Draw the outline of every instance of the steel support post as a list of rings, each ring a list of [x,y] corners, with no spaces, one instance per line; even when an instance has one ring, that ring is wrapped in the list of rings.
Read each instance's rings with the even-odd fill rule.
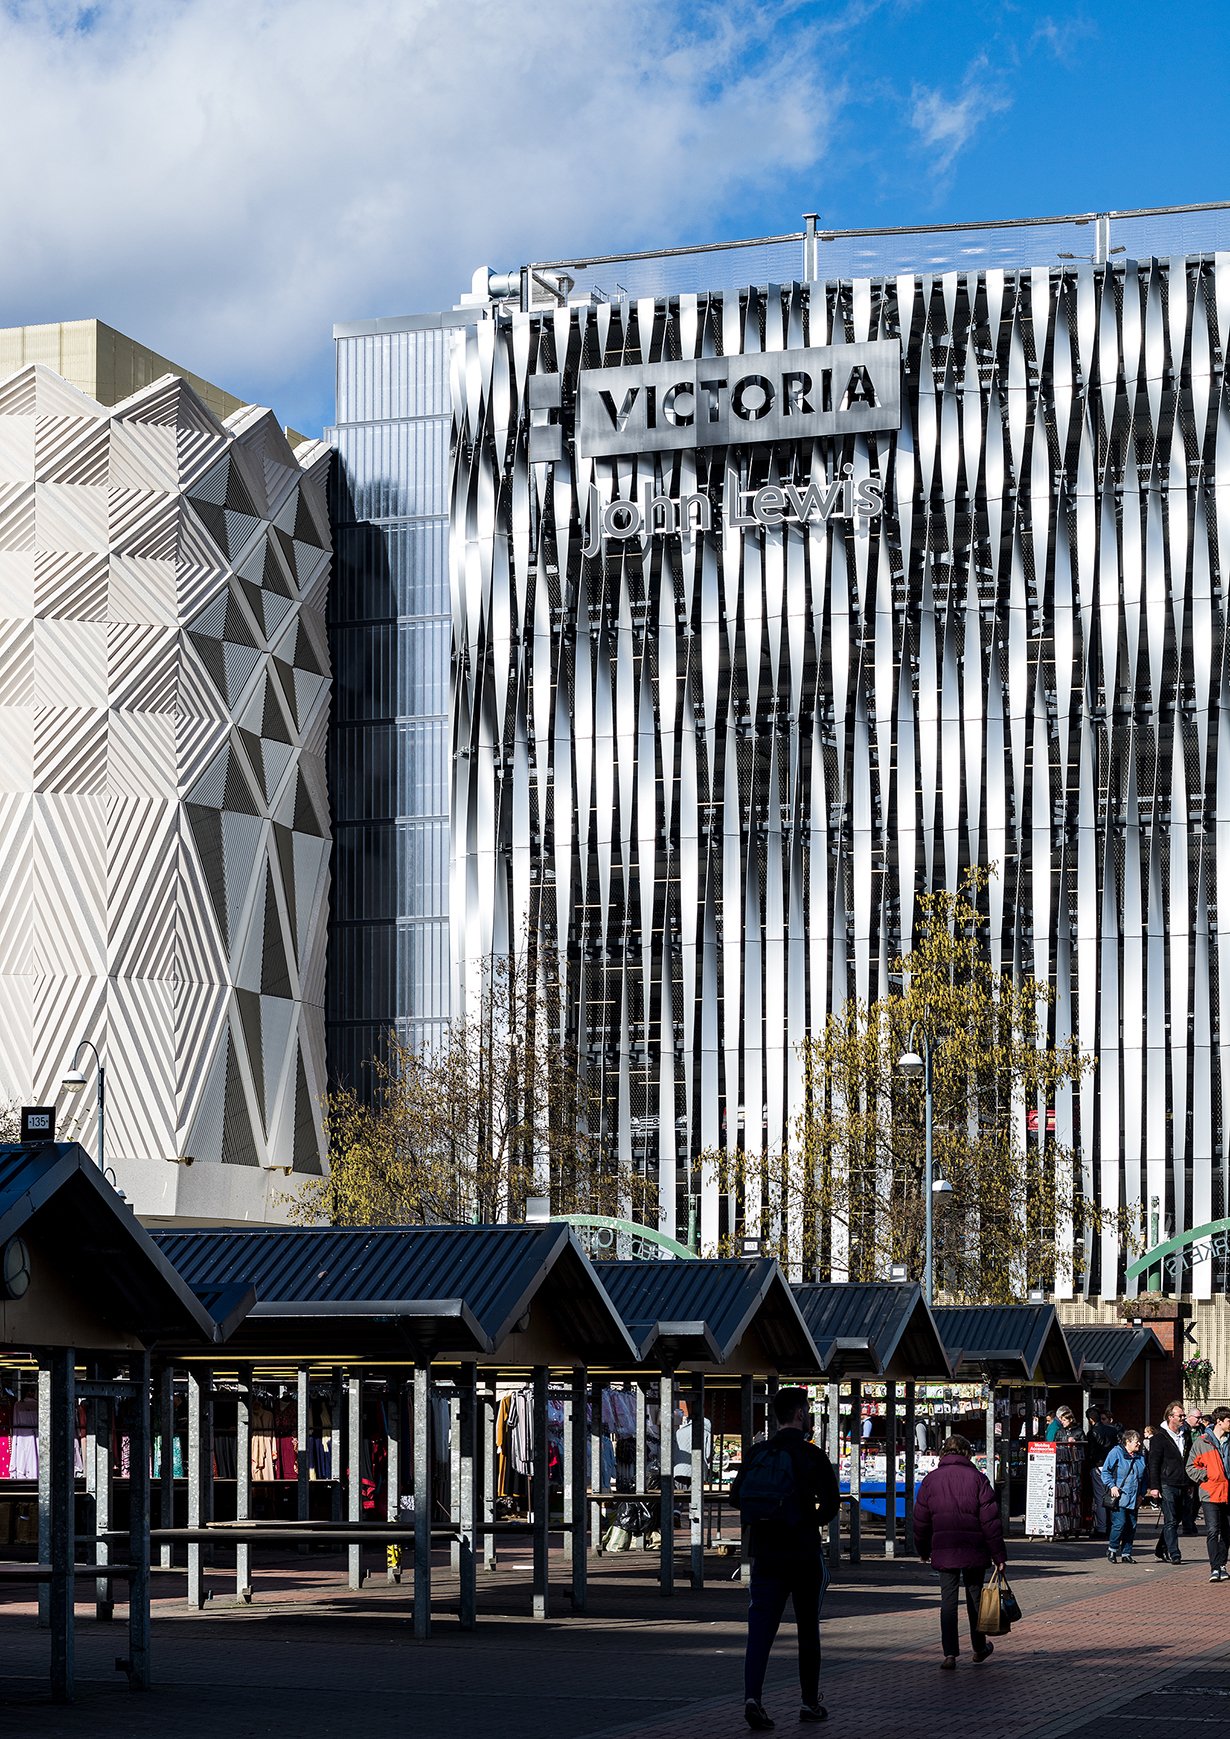
[[[740,1466],[746,1467],[752,1453],[754,1442],[754,1377],[745,1374],[740,1380],[740,1427],[741,1447]],[[751,1526],[745,1527],[740,1518],[740,1580],[745,1585],[751,1582]]]
[[[591,1386],[590,1423],[590,1491],[597,1493],[602,1489],[602,1449],[604,1436],[602,1419],[603,1383],[602,1378],[595,1378]],[[591,1507],[591,1535],[593,1549],[599,1556],[602,1552],[603,1524],[603,1510],[600,1503],[594,1502]]]
[[[240,1366],[238,1373],[236,1455],[236,1521],[247,1522],[252,1518],[251,1415],[253,1371],[251,1366]],[[235,1595],[237,1602],[250,1603],[252,1591],[251,1580],[251,1543],[236,1541],[236,1580]]]
[[[431,1439],[430,1401],[431,1391],[431,1363],[416,1362],[414,1373],[413,1448],[413,1480],[415,1525],[413,1618],[415,1639],[427,1639],[431,1633],[431,1540],[432,1494],[430,1459]]]
[[[886,1383],[886,1489],[885,1558],[892,1558],[896,1556],[897,1525],[897,1386],[895,1381]]]
[[[56,1348],[50,1358],[49,1380],[48,1458],[49,1539],[52,1576],[50,1584],[51,1674],[52,1703],[60,1704],[73,1702],[74,1685],[75,1437],[75,1354],[72,1348]]]
[[[209,1518],[212,1452],[211,1431],[211,1370],[190,1364],[187,1369],[188,1397],[188,1503],[187,1526],[200,1529]],[[203,1574],[204,1544],[193,1540],[187,1547],[188,1605],[199,1610],[204,1606],[206,1593]]]
[[[393,1525],[400,1520],[400,1498],[402,1474],[402,1386],[400,1375],[395,1371],[388,1371],[386,1379],[386,1521]],[[402,1549],[399,1545],[386,1548],[386,1579],[389,1583],[400,1582]]]
[[[562,1489],[562,1554],[565,1564],[571,1565],[573,1549],[574,1491],[572,1474],[573,1466],[574,1411],[571,1392],[564,1402]],[[585,1507],[585,1497],[581,1495],[581,1509]]]
[[[88,1403],[89,1432],[84,1457],[87,1488],[91,1495],[92,1523],[98,1543],[94,1549],[93,1562],[103,1565],[109,1562],[110,1552],[106,1537],[112,1526],[113,1494],[111,1443],[112,1400],[98,1397]],[[101,1579],[95,1583],[95,1616],[97,1622],[111,1622],[114,1612],[114,1591],[111,1582]],[[100,1378],[110,1368],[95,1364],[95,1372]]]
[[[40,1355],[38,1377],[38,1560],[46,1565],[51,1559],[52,1454],[52,1368],[50,1355]],[[38,1585],[38,1626],[46,1629],[51,1624],[51,1587],[47,1582]]]
[[[861,1480],[862,1458],[862,1398],[861,1381],[856,1379],[850,1383],[850,1500],[849,1504],[850,1524],[850,1541],[849,1554],[851,1563],[858,1563],[861,1558]]]
[[[331,1519],[336,1522],[343,1521],[346,1466],[344,1454],[345,1431],[344,1426],[344,1397],[343,1374],[341,1367],[334,1367],[331,1403],[330,1459],[331,1497]]]
[[[703,1526],[704,1522],[705,1424],[705,1382],[703,1373],[697,1372],[692,1374],[690,1395],[691,1483],[690,1528],[691,1585],[693,1589],[702,1589],[704,1584],[704,1547]]]
[[[570,1408],[572,1427],[566,1471],[573,1495],[571,1541],[572,1602],[574,1613],[585,1611],[587,1606],[587,1522],[586,1477],[588,1454],[586,1409],[588,1387],[586,1367],[575,1367],[573,1373]]]
[[[137,1387],[130,1440],[129,1475],[129,1554],[132,1567],[129,1583],[129,1648],[127,1672],[131,1692],[149,1691],[151,1683],[150,1558],[151,1504],[151,1361],[148,1351],[130,1357],[129,1376]]]
[[[904,1549],[906,1554],[912,1556],[914,1552],[914,1512],[916,1453],[916,1390],[914,1381],[907,1381],[905,1385],[905,1459],[904,1486]]]
[[[460,1434],[460,1394],[455,1388],[449,1399],[449,1418],[450,1422],[449,1443],[450,1522],[456,1527],[460,1522],[461,1482]],[[461,1556],[460,1536],[456,1533],[450,1541],[450,1567],[454,1574],[460,1574]]]
[[[310,1481],[310,1407],[309,1367],[300,1365],[297,1370],[296,1413],[296,1453],[297,1519],[306,1523],[310,1515],[309,1485]],[[306,1542],[299,1546],[299,1554],[307,1554],[310,1548]]]
[[[984,1383],[983,1394],[985,1413],[985,1448],[987,1476],[994,1488],[996,1484],[995,1395],[993,1384]]]
[[[459,1617],[461,1630],[473,1630],[476,1625],[476,1566],[475,1517],[478,1499],[476,1443],[477,1371],[473,1361],[461,1364],[456,1406],[458,1487]]]
[[[670,1367],[663,1367],[659,1377],[660,1433],[660,1594],[664,1597],[672,1597],[674,1589],[674,1469],[673,1437],[675,1372]]]
[[[493,1373],[482,1400],[482,1462],[483,1520],[485,1524],[494,1524],[495,1518],[498,1476],[496,1439],[496,1428],[498,1409],[498,1374]],[[495,1571],[498,1565],[498,1550],[495,1533],[483,1533],[482,1546],[485,1569]]]
[[[161,1437],[159,1483],[160,1489],[160,1520],[162,1528],[171,1529],[174,1525],[174,1459],[175,1445],[174,1422],[174,1366],[168,1366],[160,1372],[160,1421]],[[163,1568],[172,1568],[174,1560],[174,1548],[169,1542],[160,1546],[160,1562]]]
[[[533,1529],[533,1615],[537,1620],[549,1617],[549,1549],[550,1495],[548,1465],[548,1418],[547,1399],[549,1368],[537,1364],[533,1369],[533,1454],[531,1484],[531,1498]]]
[[[840,1484],[840,1384],[832,1381],[828,1386],[828,1453],[836,1476]],[[835,1572],[841,1565],[841,1521],[839,1504],[837,1512],[829,1523],[828,1554],[830,1570]]]
[[[362,1372],[350,1370],[347,1387],[347,1448],[348,1452],[347,1473],[347,1520],[357,1526],[361,1521],[362,1480],[361,1473],[362,1425]],[[348,1586],[355,1591],[362,1587],[362,1546],[360,1541],[352,1540],[348,1545]]]
[[[635,1438],[635,1489],[638,1494],[643,1494],[647,1491],[648,1469],[647,1442],[647,1397],[644,1383],[636,1377],[634,1385],[636,1407]],[[644,1530],[634,1536],[632,1544],[642,1551],[645,1545]],[[643,1501],[639,1503],[640,1513],[647,1513]]]

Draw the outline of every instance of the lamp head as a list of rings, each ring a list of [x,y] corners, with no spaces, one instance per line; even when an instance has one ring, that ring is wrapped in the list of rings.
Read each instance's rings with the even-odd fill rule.
[[[923,1075],[925,1067],[923,1059],[918,1053],[909,1050],[899,1058],[898,1067],[902,1074],[911,1077]]]
[[[941,1178],[933,1180],[932,1189],[933,1195],[945,1196],[953,1193],[953,1185],[949,1180]]]
[[[65,1073],[62,1079],[62,1087],[69,1092],[76,1092],[82,1090],[86,1083],[84,1073],[79,1069],[75,1067]]]

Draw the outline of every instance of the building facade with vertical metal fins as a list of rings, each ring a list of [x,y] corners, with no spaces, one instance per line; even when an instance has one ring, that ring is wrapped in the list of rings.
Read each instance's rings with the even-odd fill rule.
[[[1052,1107],[1057,1138],[1077,1146],[1084,1190],[1176,1230],[1225,1213],[1224,1106],[1230,1106],[1230,971],[1219,973],[1220,876],[1230,872],[1230,684],[1220,550],[1230,537],[1230,254],[1123,263],[813,283],[506,314],[498,311],[454,339],[452,385],[452,955],[455,1004],[476,993],[484,959],[536,933],[567,957],[574,1032],[600,1084],[613,1142],[660,1170],[663,1230],[675,1232],[700,1149],[789,1142],[800,1102],[799,1042],[847,999],[883,993],[890,960],[911,942],[919,893],[955,886],[965,865],[999,866],[986,902],[990,948],[1004,973],[1034,973],[1054,986],[1051,1033],[1099,1056],[1098,1073]],[[582,457],[575,406],[593,371],[737,358],[889,340],[900,344],[901,428],[866,434]],[[743,491],[841,479],[882,479],[884,513],[733,525],[731,471]],[[640,504],[645,490],[708,500],[713,526],[689,535],[603,538],[595,523],[613,500]],[[1122,1288],[1122,1255],[1110,1233],[1087,1251],[1079,1286],[1113,1297]],[[709,1183],[700,1202],[703,1247],[726,1231],[726,1209]],[[1225,1287],[1222,1262],[1196,1266],[1197,1296]],[[612,378],[611,419],[619,417],[624,375]]]
[[[330,835],[324,757],[330,675],[323,613],[331,560],[324,477],[332,456],[319,441],[291,449],[270,411],[247,406],[221,422],[185,381],[169,374],[108,409],[41,364],[27,366],[0,383],[0,848],[5,898],[0,918],[0,1096],[52,1104],[79,1040],[93,1041],[107,1070],[106,1163],[142,1214],[275,1218],[281,1173],[322,1171],[323,1013]],[[96,1145],[96,1102],[88,1059],[86,1091],[60,1113],[61,1134]]]

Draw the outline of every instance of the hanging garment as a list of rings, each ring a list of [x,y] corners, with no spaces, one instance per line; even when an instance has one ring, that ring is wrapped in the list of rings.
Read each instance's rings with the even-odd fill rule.
[[[506,1395],[500,1402],[497,1414],[495,1432],[498,1472],[497,1496],[511,1496],[511,1424],[512,1398]]]
[[[13,1419],[13,1404],[7,1395],[0,1392],[0,1479],[10,1478],[11,1442]]]
[[[275,1420],[272,1408],[263,1402],[257,1402],[251,1409],[251,1477],[253,1481],[269,1482],[276,1478],[277,1441],[275,1435]]]
[[[532,1398],[529,1390],[523,1390],[512,1396],[510,1443],[510,1457],[513,1469],[517,1474],[528,1475],[531,1470],[533,1454],[533,1421]]]
[[[284,1398],[277,1403],[276,1418],[278,1465],[279,1477],[286,1479],[297,1478],[298,1455],[297,1450],[297,1401]]]
[[[13,1412],[13,1429],[10,1459],[10,1479],[36,1479],[38,1475],[38,1404],[36,1398],[28,1397],[18,1401]]]
[[[310,1477],[326,1480],[331,1479],[331,1444],[332,1414],[330,1402],[325,1398],[317,1397],[312,1403],[312,1426],[310,1438]]]

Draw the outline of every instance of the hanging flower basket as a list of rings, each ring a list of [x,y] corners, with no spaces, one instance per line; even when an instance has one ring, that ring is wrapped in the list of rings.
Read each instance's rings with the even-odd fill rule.
[[[1214,1367],[1211,1361],[1197,1353],[1183,1362],[1182,1369],[1185,1394],[1189,1400],[1195,1400],[1203,1406],[1208,1400],[1210,1387],[1214,1372]]]
[[[1129,1322],[1137,1318],[1147,1321],[1160,1321],[1177,1320],[1179,1313],[1179,1300],[1158,1294],[1143,1293],[1134,1299],[1126,1298],[1119,1301],[1119,1313],[1122,1319]]]

